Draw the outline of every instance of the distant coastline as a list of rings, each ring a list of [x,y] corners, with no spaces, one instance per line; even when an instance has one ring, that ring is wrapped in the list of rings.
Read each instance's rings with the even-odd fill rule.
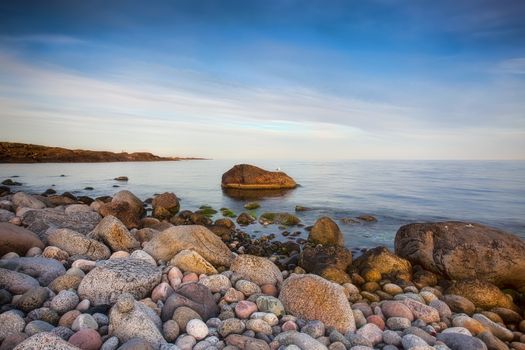
[[[161,157],[148,152],[138,152],[130,153],[124,152],[118,153],[106,151],[101,151],[83,150],[77,149],[73,150],[59,147],[51,147],[39,145],[8,142],[0,142],[0,163],[82,163],[119,162],[168,161],[193,160],[205,160],[204,158],[188,157]]]

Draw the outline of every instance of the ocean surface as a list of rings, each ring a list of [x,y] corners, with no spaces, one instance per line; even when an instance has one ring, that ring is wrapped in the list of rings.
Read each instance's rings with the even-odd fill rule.
[[[326,215],[337,221],[344,234],[347,247],[354,249],[384,245],[392,249],[395,235],[399,227],[407,223],[432,221],[453,220],[472,221],[503,229],[525,238],[525,161],[356,161],[334,162],[258,161],[251,163],[270,170],[280,169],[294,178],[301,186],[294,190],[258,199],[261,206],[256,213],[285,211],[296,214],[306,226],[313,224],[317,218]],[[208,160],[164,162],[45,164],[0,164],[0,181],[15,176],[17,181],[24,184],[13,188],[39,194],[51,187],[59,193],[69,191],[76,195],[87,195],[93,197],[113,194],[126,188],[143,200],[163,192],[174,192],[181,200],[181,209],[197,210],[202,204],[210,205],[216,209],[227,207],[237,213],[244,211],[243,205],[253,199],[225,193],[220,188],[221,175],[240,161]],[[284,229],[271,225],[266,227],[257,224],[246,227],[247,231],[257,236],[275,233],[278,240],[297,239],[281,235]],[[341,218],[352,218],[366,214],[376,216],[377,222],[342,223]],[[302,231],[300,237],[307,238],[307,232],[302,228],[289,228],[289,232]],[[129,182],[118,182],[112,179],[118,176],[129,176]],[[307,207],[312,210],[294,213],[297,205]],[[220,212],[214,218],[221,218]],[[91,186],[94,190],[84,190]]]

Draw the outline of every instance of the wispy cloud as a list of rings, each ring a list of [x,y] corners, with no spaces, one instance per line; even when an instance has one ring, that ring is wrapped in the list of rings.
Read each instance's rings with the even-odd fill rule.
[[[0,35],[0,42],[13,43],[23,43],[53,45],[72,45],[83,44],[87,41],[78,38],[66,35],[54,34],[33,34],[31,35]]]
[[[514,58],[505,60],[500,63],[498,67],[501,72],[513,74],[525,74],[525,57],[517,57],[519,58]]]

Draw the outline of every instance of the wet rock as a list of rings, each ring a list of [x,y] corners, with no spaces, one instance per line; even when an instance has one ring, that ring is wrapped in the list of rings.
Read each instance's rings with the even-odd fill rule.
[[[79,350],[79,348],[69,343],[58,336],[47,332],[41,332],[30,337],[25,340],[16,346],[14,350],[31,350],[35,349],[44,350]]]
[[[217,316],[219,313],[219,309],[209,288],[199,283],[190,283],[181,286],[177,291],[169,296],[165,303],[161,313],[161,317],[164,322],[171,319],[175,309],[182,306],[186,306],[197,312],[203,320],[208,320],[209,318]]]
[[[97,225],[101,218],[96,212],[76,212],[68,215],[64,212],[53,209],[45,209],[41,210],[29,210],[22,215],[22,222],[24,226],[27,226],[27,229],[37,234],[44,243],[47,243],[47,234],[55,229],[63,228],[67,228],[80,233],[85,234],[89,233]]]
[[[517,308],[509,298],[498,288],[489,282],[473,279],[456,281],[452,286],[447,289],[447,294],[451,294],[463,296],[473,302],[475,306],[487,310],[497,307],[499,307],[516,310]]]
[[[352,264],[352,254],[347,248],[332,245],[327,246],[318,245],[314,247],[308,246],[304,248],[300,255],[299,261],[299,265],[308,272],[317,273],[327,266],[331,266],[344,271]]]
[[[25,255],[28,250],[34,247],[38,247],[44,250],[44,245],[38,236],[32,232],[24,228],[5,222],[0,222],[0,256],[10,252],[15,252],[21,255]]]
[[[411,224],[401,227],[396,235],[395,241],[396,253],[427,270],[455,280],[462,280],[472,278],[480,278],[494,284],[499,287],[512,287],[525,292],[525,271],[522,267],[525,263],[525,242],[516,236],[506,232],[474,223],[458,222],[438,222],[440,223]]]
[[[342,233],[337,225],[331,218],[327,217],[320,217],[315,223],[310,231],[308,239],[313,242],[318,244],[327,245],[333,245],[344,246],[344,239]]]
[[[302,275],[292,274],[283,284],[279,298],[284,306],[285,310],[292,315],[308,320],[320,320],[328,326],[332,326],[342,333],[350,331],[355,331],[356,327],[352,312],[344,291],[344,287],[328,281],[318,276],[309,274]]]
[[[243,254],[236,257],[233,261],[230,267],[230,270],[238,274],[243,278],[255,283],[260,286],[267,284],[276,285],[280,286],[283,280],[282,275],[278,267],[273,262],[266,258],[245,254]]]
[[[105,245],[93,239],[88,238],[84,235],[69,229],[56,229],[48,237],[48,243],[65,251],[70,255],[82,255],[94,260],[108,259],[111,254],[109,248]]]
[[[251,224],[255,222],[256,219],[251,215],[247,213],[243,212],[237,217],[236,221],[239,225],[246,226]]]
[[[110,215],[115,217],[121,221],[128,229],[134,228],[138,228],[140,224],[140,219],[144,216],[145,212],[142,201],[132,193],[129,191],[124,190],[115,194],[111,201],[111,202],[100,205],[99,212],[103,217]]]
[[[221,185],[223,188],[244,189],[282,189],[295,188],[297,185],[294,180],[283,172],[273,172],[267,171],[252,165],[245,164],[235,165],[235,166],[222,175]]]
[[[57,277],[65,273],[65,269],[63,265],[54,259],[49,259],[38,257],[22,257],[10,259],[0,260],[0,268],[8,269],[11,270],[26,274],[37,279],[42,286],[46,286]]]
[[[153,210],[153,216],[158,219],[161,220],[169,219],[178,213],[180,206],[179,201],[177,197],[174,193],[166,192],[159,195],[155,196],[152,202]]]
[[[375,271],[379,273],[381,277],[379,279],[384,278],[399,279],[407,281],[411,279],[412,273],[412,268],[409,261],[398,256],[397,256],[384,247],[376,247],[378,248],[370,249],[361,256],[353,261],[349,269],[349,273],[357,273],[364,276],[369,271]],[[370,281],[374,281],[371,278]]]
[[[90,238],[96,239],[101,241],[111,248],[112,251],[129,251],[140,247],[139,243],[130,233],[124,224],[117,218],[107,214],[99,223],[89,235]]]
[[[264,225],[273,224],[281,225],[290,226],[298,225],[300,223],[300,219],[296,216],[288,213],[282,213],[268,212],[260,215],[259,218],[259,222]]]
[[[144,298],[150,294],[154,287],[160,283],[162,273],[160,269],[143,260],[135,259],[117,259],[99,262],[96,267],[85,276],[79,286],[78,292],[82,299],[88,299],[93,305],[112,304],[117,300],[118,296],[124,293],[129,293],[138,299]]]
[[[163,344],[167,344],[161,332],[161,321],[155,312],[145,305],[134,300],[133,296],[129,294],[123,294],[118,297],[117,303],[112,308],[109,313],[110,327],[114,336],[118,337],[121,342],[125,342],[135,338],[139,338],[144,340],[157,350]]]
[[[193,250],[200,254],[202,257],[215,266],[230,266],[233,259],[233,255],[227,246],[222,241],[219,237],[205,227],[196,225],[186,225],[182,226],[176,226],[168,229],[161,232],[144,245],[143,249],[157,260],[168,261],[181,251],[187,249]]]
[[[184,249],[186,250],[182,250],[178,253],[170,260],[169,265],[175,266],[184,272],[193,272],[200,275],[201,274],[212,275],[218,273],[216,269],[198,253],[192,250]]]

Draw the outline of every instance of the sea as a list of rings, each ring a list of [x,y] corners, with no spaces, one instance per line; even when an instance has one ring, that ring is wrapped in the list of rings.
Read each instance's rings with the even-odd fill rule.
[[[337,222],[345,238],[345,245],[353,250],[361,250],[382,245],[393,249],[395,234],[401,226],[409,223],[457,220],[481,223],[513,233],[525,239],[525,161],[389,161],[363,160],[330,162],[282,161],[253,161],[247,162],[269,170],[279,169],[294,178],[300,186],[294,190],[259,194],[247,193],[226,193],[221,188],[221,175],[234,165],[244,162],[239,160],[189,160],[185,161],[93,163],[0,164],[0,182],[9,177],[23,184],[12,188],[38,194],[50,188],[60,193],[66,192],[93,197],[112,195],[121,190],[129,190],[143,200],[164,192],[173,192],[181,199],[181,209],[196,210],[204,204],[217,209],[228,208],[237,214],[243,212],[246,203],[256,200],[262,206],[253,213],[259,215],[265,212],[287,212],[299,216],[302,226],[285,228],[274,225],[263,226],[257,223],[243,229],[255,237],[272,234],[279,240],[307,238],[307,227],[323,216],[329,216]],[[370,215],[378,220],[373,222],[358,220],[361,215]],[[117,176],[128,176],[128,182],[114,181]],[[307,211],[295,211],[296,206],[306,207]],[[297,236],[282,234],[286,231],[292,233],[296,232]],[[213,219],[222,218],[220,210]]]

